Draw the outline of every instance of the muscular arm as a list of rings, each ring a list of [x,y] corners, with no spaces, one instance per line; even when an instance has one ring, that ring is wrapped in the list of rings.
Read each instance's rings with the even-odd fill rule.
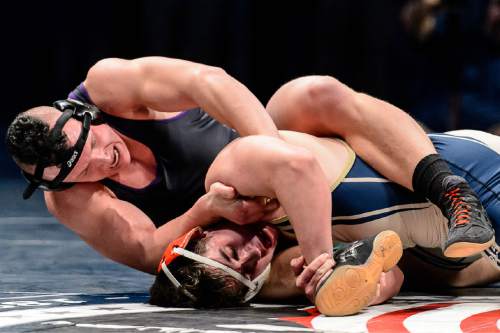
[[[141,210],[129,203],[118,199],[102,185],[94,183],[81,183],[63,192],[45,192],[45,199],[50,212],[61,222],[76,233],[87,243],[101,254],[113,260],[142,271],[155,274],[155,269],[168,242],[178,237],[195,226],[207,224],[218,218],[216,215],[211,215],[206,212],[214,212],[212,195],[208,194],[200,198],[187,212],[157,229],[153,223]]]
[[[326,253],[331,254],[332,248],[331,225],[330,221],[331,213],[331,194],[327,179],[317,160],[311,152],[303,148],[288,143],[282,140],[265,136],[251,136],[235,140],[219,154],[212,164],[207,174],[205,185],[208,189],[215,181],[234,187],[242,196],[263,196],[277,199],[286,212],[294,229],[298,241],[305,258],[308,263],[321,254]]]
[[[131,60],[117,59],[103,59],[91,68],[84,83],[95,104],[107,112],[127,118],[138,119],[138,118],[149,119],[155,118],[155,112],[176,112],[196,107],[200,107],[217,120],[237,130],[240,135],[259,134],[278,136],[276,127],[261,103],[245,86],[229,75],[222,69],[182,60],[160,57],[148,57]]]
[[[299,297],[305,297],[304,291],[296,286],[296,277],[291,267],[290,263],[292,259],[301,256],[301,252],[299,246],[292,246],[277,254],[273,258],[270,275],[258,295],[260,298],[271,301],[277,301],[288,300]]]

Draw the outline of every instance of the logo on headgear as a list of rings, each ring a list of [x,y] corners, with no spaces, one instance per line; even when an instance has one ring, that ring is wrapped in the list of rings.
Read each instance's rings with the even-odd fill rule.
[[[74,151],[71,157],[67,162],[67,166],[71,168],[73,164],[79,153],[77,152],[79,151]]]

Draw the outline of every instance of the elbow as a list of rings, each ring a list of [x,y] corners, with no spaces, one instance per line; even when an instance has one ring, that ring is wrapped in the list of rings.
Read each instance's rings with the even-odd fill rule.
[[[139,269],[144,272],[155,275],[157,274],[157,269],[163,254],[168,244],[163,238],[156,234],[156,232],[152,232],[137,238],[136,240],[137,248],[140,252],[140,260],[138,260],[141,266]]]
[[[154,246],[151,246],[151,239],[137,239],[136,241],[137,257],[141,259],[137,260],[138,267],[135,268],[143,272],[151,274],[156,275],[159,262],[161,258],[161,254],[155,250]]]
[[[124,67],[130,63],[129,61],[123,59],[117,58],[106,58],[100,60],[93,65],[89,70],[87,74],[86,82],[93,81],[108,80],[114,75],[110,75],[110,73],[114,73],[118,71],[122,71]]]
[[[199,87],[207,87],[212,86],[221,82],[228,76],[224,69],[219,67],[209,66],[202,65],[204,66],[200,66],[193,70],[193,81],[192,79],[193,84]]]
[[[161,256],[155,249],[154,236],[152,232],[139,232],[122,228],[121,232],[121,236],[119,240],[113,248],[112,252],[104,255],[109,257],[113,260],[140,271],[151,274],[156,274],[156,269]]]

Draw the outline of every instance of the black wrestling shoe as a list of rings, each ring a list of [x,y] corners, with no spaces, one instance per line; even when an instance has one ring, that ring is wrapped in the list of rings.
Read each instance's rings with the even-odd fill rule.
[[[402,243],[399,237],[394,231],[386,230],[370,238],[348,244],[346,248],[334,252],[335,265],[330,276],[318,285],[315,297],[315,303],[318,309],[322,314],[330,316],[342,316],[357,313],[371,302],[376,295],[378,283],[382,272],[386,272],[396,265],[402,255]]]
[[[450,257],[465,257],[477,254],[491,246],[494,241],[494,231],[491,223],[483,207],[476,194],[462,177],[456,176],[447,176],[443,181],[445,191],[439,202],[444,215],[448,220],[448,238],[445,244],[444,251],[445,256]]]

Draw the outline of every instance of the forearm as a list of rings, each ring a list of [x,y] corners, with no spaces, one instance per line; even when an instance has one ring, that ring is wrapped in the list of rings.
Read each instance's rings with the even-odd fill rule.
[[[307,263],[311,263],[315,258],[324,253],[328,253],[332,257],[332,250],[333,246],[331,234],[331,193],[325,176],[319,165],[315,159],[309,160],[307,157],[296,170],[294,166],[290,167],[286,167],[273,178],[274,180],[272,184],[278,200],[286,212],[291,223],[303,254]]]
[[[107,237],[99,237],[93,236],[89,243],[106,256],[121,263],[144,272],[155,274],[160,259],[169,243],[195,227],[209,224],[219,219],[211,209],[209,200],[206,195],[199,199],[187,212],[167,222],[159,228],[155,228],[151,220],[142,211],[127,203],[122,203],[120,209],[110,210],[103,217],[103,221],[110,221],[102,224],[99,232]]]
[[[270,275],[259,294],[259,298],[274,301],[287,300],[291,298],[304,297],[304,292],[300,289],[296,287],[296,278],[289,262],[294,258],[301,256],[300,248],[297,246],[293,246],[275,255],[272,262]]]
[[[241,83],[229,75],[221,69],[212,69],[202,70],[195,81],[192,90],[192,98],[209,114],[220,121],[237,130],[241,136],[257,134],[278,136],[278,132],[276,126],[260,101]]]
[[[147,252],[149,265],[150,269],[155,269],[164,251],[170,242],[186,233],[193,228],[200,226],[202,227],[217,221],[220,218],[212,209],[209,195],[206,194],[197,200],[191,208],[183,214],[167,222],[158,228],[156,230],[152,236],[152,239],[147,242],[149,244]]]

